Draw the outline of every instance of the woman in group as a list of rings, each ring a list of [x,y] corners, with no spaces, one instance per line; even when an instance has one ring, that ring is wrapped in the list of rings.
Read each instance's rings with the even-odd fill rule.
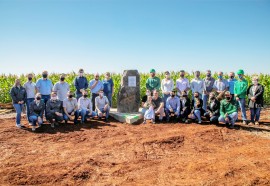
[[[147,100],[144,104],[144,108],[148,108],[147,109],[144,115],[144,120],[143,124],[146,124],[146,120],[151,120],[154,125],[155,123],[155,113],[154,109],[155,105],[153,101],[152,100],[152,96],[150,96],[152,95],[148,96]]]
[[[161,88],[163,96],[163,101],[165,106],[166,104],[166,100],[167,102],[168,97],[170,97],[170,94],[174,88],[174,83],[172,79],[170,78],[170,74],[167,70],[165,73],[165,77],[162,81],[161,84]]]
[[[21,85],[20,79],[16,79],[13,87],[11,88],[10,93],[10,94],[12,98],[12,102],[14,107],[16,111],[16,127],[20,128],[24,125],[21,124],[21,115],[23,108],[24,105],[27,99],[27,96],[26,89],[22,86]]]
[[[35,131],[36,127],[36,123],[38,122],[38,124],[40,127],[43,123],[43,116],[45,109],[45,104],[43,100],[41,100],[41,94],[39,93],[37,93],[33,102],[31,102],[30,107],[30,115],[29,119],[31,123],[30,123],[32,126],[32,131]]]
[[[114,93],[114,83],[109,72],[108,71],[105,75],[105,79],[101,82],[103,82],[103,88],[104,96],[106,96],[107,97],[109,101],[110,107],[112,107],[112,97]]]
[[[203,107],[203,100],[198,96],[200,96],[199,92],[194,92],[194,100],[193,98],[191,106],[192,108],[192,119],[197,120],[198,120],[198,124],[201,124],[202,122],[201,116],[204,114],[204,111],[202,107]]]
[[[210,123],[214,124],[218,124],[218,119],[220,115],[220,103],[216,97],[215,93],[213,92],[211,92],[209,96],[209,100],[206,113],[204,115],[210,122]]]
[[[256,75],[252,80],[252,85],[250,85],[247,91],[248,99],[248,105],[250,109],[251,116],[251,120],[249,124],[249,125],[256,124],[254,125],[259,125],[259,122],[261,109],[263,106],[263,102],[264,102],[263,98],[264,90],[264,86],[258,83],[259,79]]]

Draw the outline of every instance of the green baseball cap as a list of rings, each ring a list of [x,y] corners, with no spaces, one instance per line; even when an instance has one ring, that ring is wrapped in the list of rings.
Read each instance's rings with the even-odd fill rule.
[[[155,69],[151,69],[150,72],[151,73],[155,73],[156,72]]]
[[[237,71],[238,76],[239,75],[244,75],[244,70],[240,69]]]

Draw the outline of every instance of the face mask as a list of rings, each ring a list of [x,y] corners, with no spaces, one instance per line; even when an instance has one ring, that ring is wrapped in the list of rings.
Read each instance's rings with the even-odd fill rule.
[[[231,100],[231,97],[226,97],[226,100],[229,100],[227,101]]]
[[[103,97],[103,93],[98,94],[101,96],[99,97]]]
[[[183,78],[185,76],[182,74],[179,76]]]
[[[207,77],[211,77],[211,74],[207,74]]]
[[[31,81],[32,79],[32,77],[29,77],[28,80]]]
[[[84,74],[85,73],[79,73],[79,74],[81,78]]]
[[[210,97],[211,100],[215,100],[215,97]]]
[[[35,99],[40,100],[41,100],[41,97],[38,97]]]
[[[61,81],[64,81],[66,79],[64,78],[60,78]]]
[[[200,75],[196,75],[196,79],[197,77],[199,80]]]
[[[51,98],[54,102],[57,98],[58,97],[51,97]]]
[[[258,81],[253,81],[251,82],[255,85],[258,85]]]
[[[230,76],[231,79],[234,79],[234,76]]]
[[[46,74],[41,75],[44,77],[42,78],[47,78],[48,75]]]
[[[224,77],[221,75],[219,75],[218,78],[221,79]]]
[[[73,98],[73,95],[69,95],[69,98]]]
[[[175,95],[171,95],[171,97],[175,97]]]
[[[89,95],[84,95],[84,98],[87,98],[88,96]]]
[[[242,75],[238,75],[239,79],[242,79],[244,77]]]
[[[147,93],[146,91],[146,95],[149,96],[152,94],[148,92]]]
[[[19,87],[20,85],[20,83],[16,83],[16,86]]]
[[[184,98],[187,98],[187,95],[183,95]]]
[[[197,98],[200,96],[196,95],[193,97]]]

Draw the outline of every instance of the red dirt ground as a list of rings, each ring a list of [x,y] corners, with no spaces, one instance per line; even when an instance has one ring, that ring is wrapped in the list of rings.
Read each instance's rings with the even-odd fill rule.
[[[47,124],[34,134],[29,128],[23,129],[16,129],[14,122],[14,114],[5,115],[0,117],[0,185],[131,185],[260,185],[270,185],[270,129],[269,116],[270,110],[264,110],[262,119],[265,123],[259,127],[238,125],[233,131],[223,126],[190,124],[165,124],[127,125],[112,121],[108,124],[95,120],[83,125],[64,124],[53,130]],[[23,119],[23,124],[27,125],[27,121]]]

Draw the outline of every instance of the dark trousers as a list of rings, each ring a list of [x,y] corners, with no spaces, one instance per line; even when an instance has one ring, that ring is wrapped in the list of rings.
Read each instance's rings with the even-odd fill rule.
[[[99,94],[93,93],[92,94],[92,103],[93,105],[92,110],[95,111],[95,98],[99,96]]]
[[[50,101],[51,96],[49,95],[42,95],[41,98],[44,102],[45,106],[46,109],[46,104],[49,99]],[[47,113],[45,108],[45,116],[47,120]]]

